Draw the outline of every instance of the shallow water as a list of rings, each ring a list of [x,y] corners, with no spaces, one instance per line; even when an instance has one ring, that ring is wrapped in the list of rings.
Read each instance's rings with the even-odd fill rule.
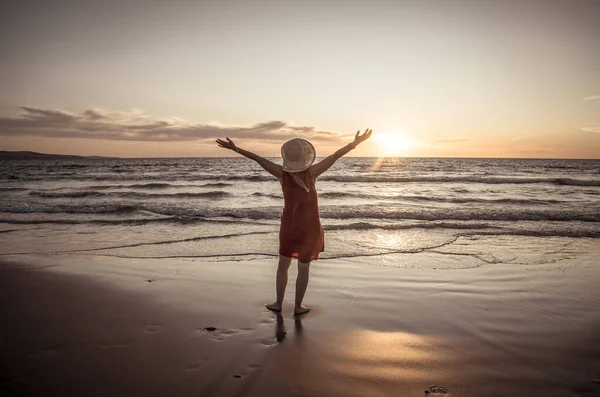
[[[278,226],[283,200],[279,183],[253,162],[242,158],[198,158],[194,159],[106,159],[6,161],[0,163],[0,230],[4,241],[0,247],[2,253],[37,253],[91,251],[101,254],[131,257],[200,257],[277,255]],[[321,219],[326,231],[326,249],[323,258],[389,254],[421,250],[450,243],[459,236],[498,235],[600,238],[600,161],[596,160],[360,158],[343,158],[318,180]],[[35,243],[36,237],[53,236],[46,244]]]

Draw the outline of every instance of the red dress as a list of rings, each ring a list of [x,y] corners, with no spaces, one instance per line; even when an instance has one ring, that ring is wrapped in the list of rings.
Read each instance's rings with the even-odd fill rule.
[[[315,185],[309,172],[305,171],[297,174],[305,183],[309,190],[308,192],[301,186],[296,183],[292,175],[284,171],[281,180],[284,199],[284,207],[281,219],[279,239],[280,243],[279,254],[288,257],[297,258],[300,262],[305,263],[318,259],[319,253],[324,251],[324,234],[319,215],[317,193]]]

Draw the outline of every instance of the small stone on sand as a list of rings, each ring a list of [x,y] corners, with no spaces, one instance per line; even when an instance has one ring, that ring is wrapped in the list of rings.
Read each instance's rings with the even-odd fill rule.
[[[206,327],[203,329],[209,332],[215,331],[216,329],[216,327],[212,327],[213,326],[209,327]]]

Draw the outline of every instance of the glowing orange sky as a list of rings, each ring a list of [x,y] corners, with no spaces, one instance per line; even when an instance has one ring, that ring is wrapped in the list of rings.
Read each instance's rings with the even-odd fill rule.
[[[6,6],[0,18],[0,150],[29,150],[51,153],[131,157],[206,156],[232,155],[213,145],[214,138],[230,135],[241,146],[267,156],[277,156],[282,142],[296,135],[313,140],[320,155],[326,155],[350,141],[357,129],[373,128],[375,134],[399,134],[413,143],[408,147],[369,142],[351,155],[600,158],[600,1],[533,0],[521,1],[351,1],[298,2],[276,1],[246,2],[113,2],[109,8],[102,2],[64,2],[14,3]]]

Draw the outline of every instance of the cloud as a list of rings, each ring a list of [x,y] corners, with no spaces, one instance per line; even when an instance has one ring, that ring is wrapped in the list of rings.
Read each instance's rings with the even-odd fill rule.
[[[585,98],[583,99],[585,100],[589,100],[600,99],[600,95],[594,95],[596,96],[592,96]]]
[[[526,135],[522,135],[524,136],[519,136],[508,138],[509,140],[516,141],[524,140],[532,138],[533,137]]]
[[[517,141],[528,140],[534,137],[528,135],[510,136],[501,136],[497,135],[491,136],[480,135],[480,136],[468,138],[438,138],[427,141],[428,143],[433,144],[443,144],[466,143],[478,143],[506,141]]]
[[[92,109],[86,111],[82,114],[86,117],[92,120],[98,120],[103,119],[106,117],[105,116],[96,110]]]
[[[436,139],[428,141],[431,143],[443,143],[441,144],[452,143],[465,142],[475,140],[473,139],[465,138],[449,139],[445,139],[439,138],[441,139]]]
[[[594,123],[589,123],[589,124],[581,128],[582,131],[597,133],[600,133],[600,124]]]
[[[314,126],[295,125],[285,121],[265,121],[249,126],[230,126],[213,123],[205,124],[191,124],[174,117],[164,120],[154,119],[137,108],[127,112],[90,109],[78,114],[57,110],[49,110],[26,106],[21,106],[23,113],[15,117],[0,117],[0,136],[31,136],[65,138],[77,138],[157,142],[177,142],[213,139],[221,137],[275,140],[279,141],[299,137],[311,140],[338,142],[341,136],[332,132],[321,130]]]

